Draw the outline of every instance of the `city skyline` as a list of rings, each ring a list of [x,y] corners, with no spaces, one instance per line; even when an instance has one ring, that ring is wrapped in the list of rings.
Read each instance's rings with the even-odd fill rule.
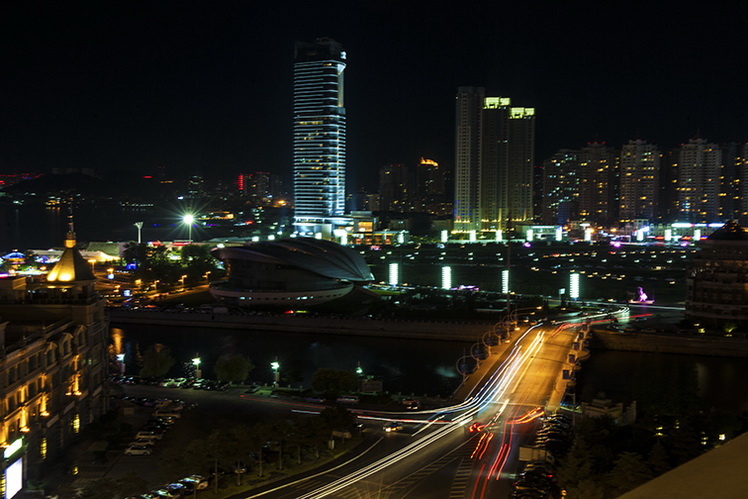
[[[268,171],[292,178],[292,67],[294,41],[330,36],[356,55],[348,61],[347,80],[349,192],[374,183],[380,167],[393,163],[413,164],[424,155],[448,167],[454,164],[454,90],[463,85],[484,85],[489,95],[511,95],[515,101],[538,109],[536,164],[562,148],[597,141],[620,145],[638,137],[667,149],[686,142],[698,132],[716,142],[745,141],[748,103],[742,88],[747,73],[739,55],[748,42],[745,2],[721,2],[707,9],[671,9],[658,5],[627,9],[560,5],[534,6],[499,5],[446,7],[416,2],[400,5],[374,1],[358,6],[334,2],[318,9],[295,2],[281,6],[183,4],[178,11],[166,4],[97,6],[78,11],[64,7],[40,11],[20,5],[6,8],[3,51],[3,100],[0,168],[4,171],[32,171],[57,167],[150,170],[163,165],[186,171],[215,172]]]

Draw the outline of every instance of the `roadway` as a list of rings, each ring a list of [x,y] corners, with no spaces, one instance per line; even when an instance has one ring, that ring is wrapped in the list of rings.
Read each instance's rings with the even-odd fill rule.
[[[514,475],[520,470],[519,446],[530,442],[539,418],[549,401],[577,334],[577,325],[565,323],[560,325],[543,324],[530,327],[512,340],[495,360],[492,374],[480,383],[474,394],[462,403],[433,412],[405,414],[359,411],[359,418],[380,423],[390,420],[404,421],[405,432],[385,434],[369,451],[332,471],[285,485],[256,491],[246,497],[299,498],[335,497],[340,498],[457,498],[509,497]]]

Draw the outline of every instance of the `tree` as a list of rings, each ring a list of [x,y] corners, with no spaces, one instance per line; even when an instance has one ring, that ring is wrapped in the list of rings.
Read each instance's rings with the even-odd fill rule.
[[[638,453],[632,452],[623,452],[616,460],[613,468],[607,476],[606,481],[610,487],[611,497],[617,497],[631,490],[653,478],[652,473],[644,460]]]
[[[647,462],[654,476],[658,476],[665,473],[671,468],[667,451],[660,441],[658,439],[650,450]]]
[[[320,416],[327,426],[329,430],[350,430],[353,426],[355,422],[355,416],[343,406],[336,406],[332,408],[330,407],[323,410],[320,414]]]
[[[176,361],[172,356],[169,348],[162,344],[154,344],[143,354],[143,366],[140,371],[140,375],[147,378],[160,378],[167,374]]]
[[[338,395],[342,393],[353,391],[357,388],[358,381],[355,374],[349,371],[337,370],[325,368],[321,368],[315,372],[312,382],[312,386],[316,391]]]
[[[214,370],[218,380],[224,382],[242,382],[246,380],[250,371],[255,367],[249,358],[245,356],[236,354],[225,354],[218,358]]]

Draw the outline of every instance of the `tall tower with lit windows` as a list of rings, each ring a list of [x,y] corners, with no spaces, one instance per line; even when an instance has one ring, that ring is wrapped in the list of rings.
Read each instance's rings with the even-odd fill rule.
[[[697,138],[689,140],[688,144],[683,144],[676,150],[677,172],[677,216],[679,221],[697,223],[711,223],[719,221],[719,208],[721,188],[722,151],[718,145],[709,143],[704,139]]]
[[[294,128],[293,151],[295,226],[297,231],[303,234],[318,233],[339,225],[344,214],[345,198],[346,119],[344,103],[343,74],[346,67],[346,54],[339,43],[328,38],[319,38],[314,43],[296,42],[295,47],[294,78]]]
[[[638,139],[629,141],[622,149],[620,159],[620,208],[619,216],[622,222],[630,222],[636,219],[646,219],[652,221],[655,216],[655,210],[658,204],[660,153],[656,145]]]

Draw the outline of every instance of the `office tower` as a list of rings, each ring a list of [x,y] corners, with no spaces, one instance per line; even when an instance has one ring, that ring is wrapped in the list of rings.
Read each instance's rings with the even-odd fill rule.
[[[409,188],[412,183],[410,181],[408,168],[401,164],[391,164],[381,168],[379,172],[379,196],[380,210],[402,212],[409,211]]]
[[[535,112],[534,108],[512,107],[509,97],[486,97],[484,88],[477,87],[459,87],[457,97],[456,120],[455,204],[454,208],[455,230],[459,232],[504,230],[517,222],[531,222],[533,217],[532,187],[534,154]]]
[[[544,200],[542,208],[542,220],[543,224],[562,225],[578,218],[578,200],[580,184],[578,150],[562,149],[556,153],[550,158],[543,162],[543,186]]]
[[[622,222],[628,222],[639,219],[653,220],[658,201],[660,154],[655,144],[648,144],[645,140],[636,139],[623,146],[620,158],[620,196],[619,217]]]
[[[616,218],[617,214],[613,212],[614,200],[613,182],[615,169],[615,155],[612,149],[608,147],[603,143],[592,142],[581,148],[578,153],[578,177],[579,181],[578,214],[580,220],[587,221],[606,226]]]
[[[722,161],[722,150],[715,144],[709,144],[705,139],[695,138],[676,149],[677,173],[677,213],[678,221],[697,223],[710,223],[718,221],[720,185],[720,177]]]
[[[346,67],[346,55],[340,44],[328,38],[319,38],[314,43],[296,42],[295,47],[294,78],[294,137],[293,144],[295,226],[300,233],[318,232],[325,226],[334,226],[344,214],[345,204],[345,177],[346,121],[343,88],[343,73]]]

